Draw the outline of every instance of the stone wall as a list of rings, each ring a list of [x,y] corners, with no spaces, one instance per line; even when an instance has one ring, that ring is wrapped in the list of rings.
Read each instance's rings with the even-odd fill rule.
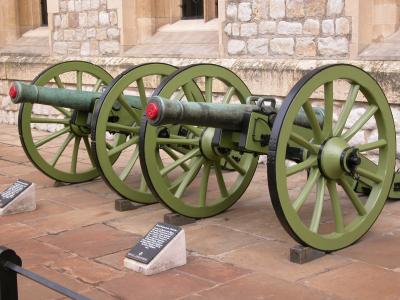
[[[226,54],[236,56],[260,56],[301,58],[305,57],[328,58],[344,58],[349,56],[349,42],[351,38],[351,19],[345,16],[344,0],[250,0],[246,1],[234,0],[227,0],[226,7],[226,18],[224,30],[227,37]]]
[[[58,12],[53,14],[52,49],[54,55],[85,56],[92,56],[116,54],[120,54],[120,30],[118,27],[118,17],[117,10],[108,8],[107,0],[54,0],[59,2]]]

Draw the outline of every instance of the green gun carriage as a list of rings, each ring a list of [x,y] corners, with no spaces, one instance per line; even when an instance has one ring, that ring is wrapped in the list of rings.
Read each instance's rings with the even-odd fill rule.
[[[398,198],[399,178],[395,177],[396,147],[394,122],[388,102],[381,88],[369,74],[354,66],[343,64],[323,66],[308,73],[292,88],[284,100],[271,96],[254,96],[236,74],[220,66],[201,64],[182,68],[167,76],[154,92],[146,109],[146,116],[140,128],[139,155],[142,167],[148,186],[158,200],[173,211],[189,217],[198,218],[210,217],[224,211],[236,202],[246,190],[251,181],[257,165],[259,155],[266,154],[269,193],[276,215],[287,232],[301,244],[325,251],[332,251],[351,245],[366,233],[378,217],[388,197]],[[197,81],[203,92],[180,101],[172,96],[190,81]],[[368,140],[360,139],[365,128],[369,134]],[[172,160],[162,159],[170,152],[176,157]],[[181,136],[172,133],[182,131],[189,133]],[[210,181],[217,183],[210,188]]]
[[[43,71],[29,85],[16,81],[10,89],[11,100],[15,103],[21,103],[19,112],[18,123],[20,139],[25,152],[33,164],[46,175],[60,182],[77,183],[88,181],[101,175],[109,186],[120,195],[130,200],[146,204],[152,203],[156,201],[147,188],[139,167],[137,142],[142,108],[147,104],[146,91],[149,85],[158,85],[162,78],[176,70],[173,66],[161,63],[150,63],[131,67],[115,78],[99,66],[83,61],[69,61],[54,65]],[[50,129],[54,132],[38,131],[36,129]]]

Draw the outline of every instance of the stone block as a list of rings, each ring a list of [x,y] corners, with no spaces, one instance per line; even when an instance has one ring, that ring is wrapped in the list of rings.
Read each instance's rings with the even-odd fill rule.
[[[96,29],[94,28],[90,28],[88,29],[87,30],[87,38],[94,38],[96,35]]]
[[[335,21],[336,34],[339,35],[346,35],[350,33],[350,24],[348,19],[343,17],[341,18],[337,18]]]
[[[315,19],[306,19],[303,26],[303,34],[308,35],[315,35],[315,36],[319,35],[320,31],[320,25],[319,20]]]
[[[274,34],[276,31],[277,26],[275,21],[263,21],[259,23],[259,33],[262,34]]]
[[[90,0],[82,0],[81,3],[81,9],[84,10],[89,10],[90,8]]]
[[[296,55],[304,57],[312,57],[316,56],[316,43],[315,43],[313,38],[297,38],[296,41],[296,47],[295,49]]]
[[[107,35],[109,39],[119,39],[120,35],[120,30],[117,28],[111,28],[107,29]]]
[[[326,37],[328,38],[319,38],[318,41],[318,50],[321,55],[325,56],[329,56],[340,55],[340,56],[348,54],[349,50],[349,42],[347,38],[341,37],[336,38],[330,37]]]
[[[252,12],[251,2],[240,2],[238,6],[238,19],[241,21],[246,22],[251,20]]]
[[[57,28],[61,27],[61,16],[57,14],[54,16],[54,27]]]
[[[287,8],[286,12],[286,16],[289,18],[301,18],[305,16],[304,5],[304,1],[302,0],[287,0],[286,3],[286,8]]]
[[[286,9],[285,0],[270,0],[270,17],[274,19],[277,19],[285,17],[285,11]]]
[[[107,28],[97,28],[96,33],[96,38],[98,41],[102,41],[107,40]]]
[[[235,36],[239,36],[240,34],[240,23],[232,23],[232,35]]]
[[[86,12],[82,12],[84,13],[79,13],[79,27],[87,27],[88,25],[88,17]]]
[[[242,40],[238,40],[232,39],[228,41],[227,47],[228,53],[233,55],[242,54],[246,53],[246,43]]]
[[[227,23],[224,28],[224,32],[228,35],[231,35],[232,33],[232,23]]]
[[[66,41],[72,41],[74,40],[75,32],[74,30],[70,29],[65,29],[67,30],[64,30],[63,34],[65,42]]]
[[[83,41],[81,45],[81,56],[90,56],[90,45],[89,41]]]
[[[97,11],[89,11],[88,14],[88,26],[91,27],[97,27],[99,22],[99,15]]]
[[[334,23],[332,19],[327,19],[329,20],[323,20],[322,23],[322,33],[326,35],[333,35],[335,32],[334,27]]]
[[[66,55],[68,50],[68,46],[66,42],[62,42],[61,41],[57,42],[54,42],[53,45],[53,52],[58,55]]]
[[[168,213],[164,215],[164,223],[165,223],[177,226],[181,226],[183,225],[195,223],[197,220],[194,218],[187,217],[176,213]]]
[[[342,13],[344,5],[344,0],[328,0],[327,5],[327,14],[328,16],[339,15]]]
[[[326,253],[322,251],[313,248],[307,247],[300,245],[296,245],[290,249],[290,261],[294,263],[301,264],[303,264],[322,257],[326,255]]]
[[[275,38],[270,41],[270,47],[271,51],[273,54],[282,55],[293,55],[294,53],[294,39],[292,38]]]
[[[109,12],[110,24],[112,26],[117,26],[118,24],[118,16],[117,12],[113,10]]]
[[[120,45],[119,41],[101,41],[100,40],[99,45],[100,54],[104,55],[111,54],[119,54],[120,50]]]
[[[290,35],[301,34],[302,32],[302,24],[298,22],[290,22],[282,21],[278,23],[277,31],[279,34]]]
[[[227,20],[236,20],[237,18],[237,11],[238,13],[237,4],[235,3],[229,3],[227,6],[226,10],[226,14]]]
[[[69,0],[67,5],[68,5],[67,7],[69,12],[71,12],[75,11],[75,1],[73,0]]]
[[[326,7],[326,0],[304,0],[305,15],[309,17],[321,17],[325,15]]]
[[[98,9],[99,9],[100,5],[100,0],[90,0],[90,8],[95,10]]]
[[[99,12],[99,22],[100,26],[108,26],[110,25],[110,21],[108,12],[104,11],[100,11],[102,12]]]
[[[257,34],[257,24],[255,23],[243,23],[242,25],[241,23],[240,35],[244,37],[253,36]]]
[[[247,47],[250,54],[255,55],[268,55],[268,39],[262,38],[258,38],[260,39],[249,39],[248,41],[248,45]]]

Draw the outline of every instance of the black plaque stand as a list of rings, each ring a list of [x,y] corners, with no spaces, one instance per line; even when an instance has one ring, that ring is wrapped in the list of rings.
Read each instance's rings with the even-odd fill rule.
[[[32,211],[36,209],[35,189],[35,185],[33,183],[23,180],[19,179],[7,188],[7,189],[0,193],[0,215],[7,215],[19,213],[23,212]]]
[[[294,263],[301,264],[303,264],[314,260],[322,257],[326,255],[326,252],[321,251],[310,247],[308,247],[301,245],[297,245],[291,248],[290,249],[290,261]]]
[[[180,227],[164,223],[158,223],[128,252],[124,261],[124,266],[129,269],[148,275],[156,274],[166,270],[186,264],[186,243],[184,230]]]
[[[134,210],[138,208],[143,207],[144,205],[132,202],[132,201],[125,199],[121,198],[115,200],[115,210],[118,211],[122,212],[127,211]]]
[[[197,219],[191,218],[174,213],[168,213],[164,215],[164,223],[171,224],[171,225],[180,226],[188,224],[194,223],[198,220]]]

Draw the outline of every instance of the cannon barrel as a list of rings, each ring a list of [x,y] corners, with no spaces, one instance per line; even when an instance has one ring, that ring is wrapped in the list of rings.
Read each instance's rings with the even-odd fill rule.
[[[193,102],[187,102],[175,100],[164,99],[158,96],[151,98],[146,108],[146,115],[152,125],[159,126],[169,124],[182,124],[227,129],[227,130],[240,131],[243,127],[247,112],[261,112],[260,106],[253,104],[229,104],[215,103]],[[294,122],[296,125],[308,128],[310,127],[306,114],[301,110],[296,117]],[[324,111],[322,108],[313,108],[320,126],[323,127]]]
[[[89,112],[93,111],[93,107],[96,100],[101,97],[102,93],[67,89],[61,88],[52,88],[26,84],[17,81],[12,84],[9,92],[12,102],[16,104],[21,103],[35,103],[68,108],[81,111]],[[137,108],[141,108],[141,104],[139,96],[130,96],[124,95],[124,99],[133,107]]]

